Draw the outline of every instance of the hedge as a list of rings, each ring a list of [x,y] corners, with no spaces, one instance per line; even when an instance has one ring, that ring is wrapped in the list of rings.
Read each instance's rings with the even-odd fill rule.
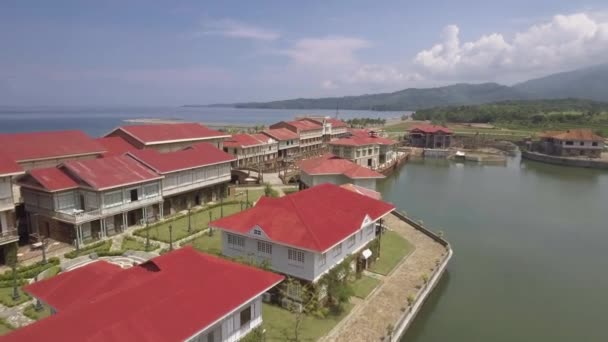
[[[63,257],[71,259],[81,256],[86,255],[93,253],[97,253],[98,255],[102,252],[107,251],[111,248],[112,243],[111,239],[106,241],[101,241],[77,250],[72,251],[65,254]]]
[[[17,268],[17,277],[21,279],[27,279],[36,277],[40,273],[45,270],[54,266],[59,265],[60,261],[58,257],[48,258],[46,265],[41,261],[31,265]],[[13,279],[13,274],[12,270],[6,270],[0,277],[0,281]]]

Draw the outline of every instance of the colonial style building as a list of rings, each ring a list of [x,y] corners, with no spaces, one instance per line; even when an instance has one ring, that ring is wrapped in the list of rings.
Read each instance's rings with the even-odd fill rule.
[[[112,136],[110,137],[102,137],[96,139],[97,143],[102,146],[104,150],[103,157],[113,156],[126,154],[127,152],[139,150],[135,147],[122,138],[118,136]]]
[[[323,125],[319,124],[319,123],[306,120],[295,120],[286,122],[284,121],[271,125],[269,129],[285,128],[293,132],[298,134],[300,150],[301,153],[308,153],[317,151],[323,148]]]
[[[426,124],[421,124],[413,127],[409,130],[409,141],[411,146],[415,147],[444,149],[449,148],[451,144],[453,135],[453,131],[445,127],[436,125]]]
[[[592,130],[586,129],[574,129],[565,131],[554,131],[544,132],[540,137],[540,152],[553,155],[572,157],[579,157],[600,158],[604,147],[604,138],[594,134]]]
[[[323,126],[323,139],[326,143],[337,139],[345,137],[349,135],[348,129],[348,125],[344,122],[338,119],[328,117],[318,116],[310,116],[308,117],[304,117],[298,120],[304,120],[319,124]]]
[[[394,210],[393,205],[359,194],[332,184],[324,184],[280,198],[262,197],[254,208],[211,222],[210,227],[222,230],[222,253],[228,257],[253,258],[259,262],[267,262],[274,271],[306,281],[315,282],[348,256],[362,252],[365,246],[376,237],[376,222]]]
[[[142,224],[144,220],[152,220],[163,216],[161,185],[162,176],[152,171],[142,164],[127,156],[115,156],[105,158],[66,162],[57,167],[30,170],[17,181],[21,187],[26,209],[32,229],[42,235],[51,237],[55,240],[80,244],[84,242],[114,234],[129,226]]]
[[[372,190],[376,190],[376,180],[385,178],[385,176],[366,167],[361,166],[347,159],[340,158],[330,154],[326,154],[320,157],[303,160],[297,163],[300,170],[300,180],[301,188],[307,188],[326,183],[341,185],[351,183]]]
[[[208,143],[199,143],[180,151],[161,153],[154,149],[130,151],[127,155],[142,163],[157,173],[163,176],[162,182],[162,195],[164,200],[163,213],[174,213],[192,206],[199,205],[216,200],[225,193],[227,185],[231,178],[231,162],[236,161],[233,156],[220,150]]]
[[[275,129],[267,129],[261,133],[265,135],[277,141],[278,141],[278,159],[282,160],[289,157],[296,157],[299,153],[299,138],[298,134],[288,129],[284,128],[277,128]]]
[[[185,247],[127,269],[101,260],[26,286],[25,291],[50,306],[55,314],[3,336],[4,341],[93,341],[116,342],[147,341],[228,342],[238,341],[262,324],[262,295],[282,281],[284,277],[273,273],[198,252],[190,247]]]
[[[3,248],[4,245],[18,241],[19,237],[17,229],[12,181],[13,177],[20,175],[24,173],[23,169],[13,160],[1,154],[0,155],[0,262],[5,255]]]
[[[274,163],[278,157],[279,143],[274,139],[263,134],[235,134],[224,142],[224,151],[233,155],[236,159],[233,163],[234,168],[253,167],[259,167]]]
[[[177,123],[175,124],[160,124],[132,125],[122,126],[115,129],[106,135],[106,137],[120,137],[138,149],[155,149],[161,152],[177,151],[196,143],[201,142],[211,143],[222,150],[222,142],[230,136],[218,131],[210,129],[198,123]]]
[[[374,169],[378,168],[383,164],[391,161],[398,156],[394,149],[396,141],[386,138],[380,137],[375,131],[363,130],[351,130],[351,136],[332,141],[329,144],[331,153],[337,156],[350,160],[359,165]]]

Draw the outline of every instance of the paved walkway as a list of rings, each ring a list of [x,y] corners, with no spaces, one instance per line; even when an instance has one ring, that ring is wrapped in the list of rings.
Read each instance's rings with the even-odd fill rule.
[[[378,288],[359,305],[355,306],[351,313],[330,332],[322,341],[380,341],[386,334],[386,329],[389,323],[394,324],[403,313],[402,308],[407,307],[407,296],[414,295],[419,290],[415,287],[423,284],[422,275],[431,275],[431,269],[436,267],[436,260],[440,260],[447,251],[444,247],[393,215],[389,215],[386,219],[386,225],[405,238],[415,246],[415,250],[406,258],[387,276],[381,282]]]

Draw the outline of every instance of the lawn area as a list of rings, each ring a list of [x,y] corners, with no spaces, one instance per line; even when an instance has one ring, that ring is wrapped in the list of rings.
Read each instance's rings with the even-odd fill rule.
[[[392,231],[388,231],[382,236],[381,240],[380,257],[370,269],[373,272],[386,275],[401,261],[403,257],[409,254],[413,249],[413,245],[398,234]]]
[[[170,221],[155,225],[149,227],[150,239],[169,243],[169,225],[172,225],[173,229],[173,233],[172,234],[174,242],[184,238],[207,228],[210,218],[209,213],[211,213],[211,219],[214,220],[220,218],[222,213],[221,206],[211,208],[199,211],[191,214],[191,231],[188,233],[188,215]],[[223,205],[223,216],[227,216],[239,212],[241,208],[240,204],[231,203]],[[140,229],[133,234],[144,238],[146,235],[145,229]]]
[[[31,304],[24,309],[23,314],[29,318],[33,320],[39,320],[50,316],[51,314],[50,309],[47,305],[43,305],[43,309],[41,311],[37,311],[36,308],[35,304]]]
[[[145,242],[140,241],[133,238],[125,237],[123,240],[121,247],[121,250],[125,251],[127,250],[142,251],[146,251],[146,246]],[[149,251],[153,251],[159,248],[160,246],[159,244],[152,242],[150,242],[150,244]]]
[[[293,339],[293,328],[295,320],[292,314],[288,311],[277,306],[264,303],[262,310],[264,328],[266,329],[266,341],[287,341],[286,335]],[[348,304],[342,314],[338,316],[329,315],[322,319],[317,318],[310,316],[306,316],[302,323],[300,331],[300,341],[316,341],[322,336],[326,334],[340,321],[348,314],[353,307],[353,304]]]
[[[355,296],[364,299],[377,287],[380,282],[378,279],[364,275],[360,278],[353,282],[352,286]]]
[[[187,242],[183,245],[190,245],[199,251],[217,255],[220,255],[222,250],[221,243],[221,232],[216,229],[211,237],[207,233],[200,236],[193,240]]]
[[[227,201],[241,201],[246,202],[248,196],[249,202],[253,203],[258,201],[260,197],[261,197],[265,194],[263,189],[254,189],[248,190],[249,193],[247,197],[247,189],[245,188],[237,188],[232,195],[228,196]],[[240,196],[239,193],[243,193]],[[264,185],[259,185],[262,186]]]
[[[3,320],[0,319],[0,336],[6,334],[11,331],[15,329]]]
[[[31,297],[20,289],[19,287],[19,292],[20,296],[18,300],[14,301],[12,297],[13,292],[13,288],[11,287],[0,287],[0,303],[4,304],[5,306],[12,307],[25,302],[31,299]]]
[[[84,255],[88,255],[95,252],[105,252],[109,251],[112,245],[112,241],[108,240],[106,241],[102,241],[95,243],[83,248],[66,253],[63,257],[70,258],[75,258]]]

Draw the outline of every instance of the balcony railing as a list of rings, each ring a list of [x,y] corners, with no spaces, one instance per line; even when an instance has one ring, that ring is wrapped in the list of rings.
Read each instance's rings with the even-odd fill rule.
[[[222,176],[191,183],[185,185],[168,188],[163,188],[163,195],[168,196],[187,191],[190,191],[204,187],[222,183],[230,181],[231,177],[230,173]]]
[[[7,228],[9,229],[2,230],[0,233],[0,244],[3,244],[13,242],[19,240],[18,231],[16,228]]]

